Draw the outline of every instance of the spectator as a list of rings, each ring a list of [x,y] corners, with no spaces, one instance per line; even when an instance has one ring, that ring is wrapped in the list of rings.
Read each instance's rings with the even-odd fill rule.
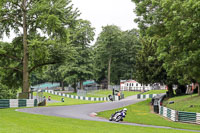
[[[117,95],[120,101],[120,92],[118,92]]]
[[[51,96],[48,96],[48,101],[51,101]]]

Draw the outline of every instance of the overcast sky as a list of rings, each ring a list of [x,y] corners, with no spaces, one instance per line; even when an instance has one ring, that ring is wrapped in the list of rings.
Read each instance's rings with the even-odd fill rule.
[[[134,23],[135,16],[136,17],[133,11],[135,7],[134,3],[129,0],[72,0],[72,4],[73,2],[74,6],[80,10],[81,14],[81,18],[84,19],[89,20],[92,24],[93,28],[94,26],[96,30],[96,38],[101,31],[101,27],[104,26],[113,24],[118,26],[123,30],[127,30],[135,28],[137,28],[137,25],[138,24]]]
[[[92,26],[96,29],[95,32],[96,34],[95,39],[101,31],[101,28],[102,26],[111,25],[113,24],[118,26],[123,30],[128,30],[133,28],[137,28],[137,24],[134,23],[135,15],[133,11],[135,7],[134,3],[129,0],[72,0],[73,5],[74,3],[74,8],[78,8],[81,13],[81,18],[84,19],[89,20],[92,24]],[[9,43],[12,39],[12,35],[10,38],[4,37],[3,41],[8,41]]]

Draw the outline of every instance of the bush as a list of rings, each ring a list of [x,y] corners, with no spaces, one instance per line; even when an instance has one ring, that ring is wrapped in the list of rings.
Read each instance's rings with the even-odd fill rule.
[[[0,99],[15,99],[16,97],[16,92],[17,94],[16,90],[12,89],[9,89],[7,86],[0,84]]]

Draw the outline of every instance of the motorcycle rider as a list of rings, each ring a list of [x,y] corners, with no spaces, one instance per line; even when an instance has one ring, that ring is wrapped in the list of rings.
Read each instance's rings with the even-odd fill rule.
[[[123,108],[125,109],[121,110],[122,113],[125,113],[124,119],[125,118],[127,110],[127,108]]]
[[[126,116],[127,108],[125,108],[119,111],[117,111],[113,114],[111,116],[109,120],[111,121],[116,119],[115,116],[116,115],[119,113],[121,113],[119,114],[123,113],[126,114],[122,117],[126,118],[124,117]],[[123,121],[123,119],[120,120]]]

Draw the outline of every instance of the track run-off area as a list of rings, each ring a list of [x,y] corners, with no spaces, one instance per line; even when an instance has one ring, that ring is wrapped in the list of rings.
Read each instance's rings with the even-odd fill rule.
[[[67,106],[63,106],[45,107],[25,108],[21,109],[16,109],[16,111],[29,113],[34,114],[38,114],[50,116],[54,116],[68,118],[73,118],[83,120],[100,121],[107,122],[111,122],[107,119],[95,116],[99,112],[115,109],[127,106],[144,100],[139,99],[138,100],[136,95],[135,94],[134,96],[130,96],[124,99],[119,101],[109,102],[100,103],[88,104],[75,105]],[[117,122],[112,122],[113,123],[120,124],[137,126],[146,127],[160,128],[169,129],[182,130],[187,131],[200,132],[199,130],[180,129],[162,126],[146,125],[142,124],[130,123],[126,122],[122,122],[116,123]]]

